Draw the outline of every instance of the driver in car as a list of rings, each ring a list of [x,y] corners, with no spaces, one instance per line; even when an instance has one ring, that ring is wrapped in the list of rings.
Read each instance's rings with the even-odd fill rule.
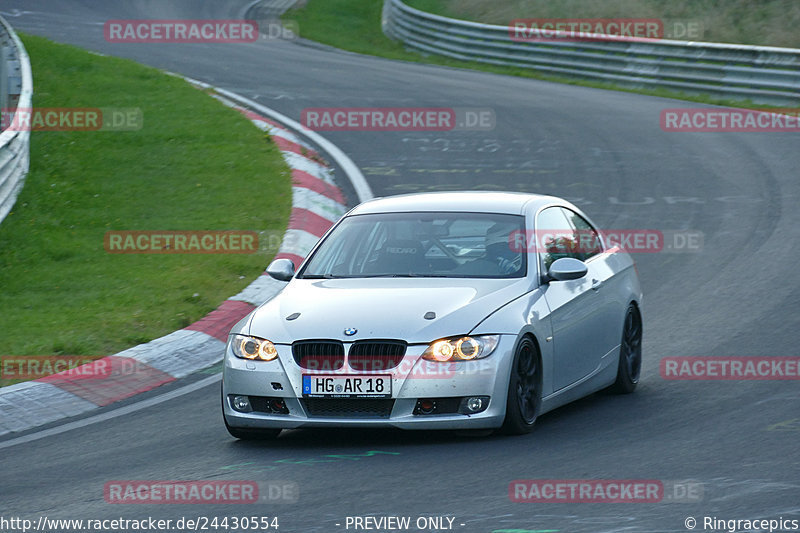
[[[459,266],[452,272],[469,276],[512,277],[518,274],[522,267],[522,252],[514,250],[510,244],[510,236],[520,227],[510,224],[496,223],[489,228],[484,239],[484,256]]]

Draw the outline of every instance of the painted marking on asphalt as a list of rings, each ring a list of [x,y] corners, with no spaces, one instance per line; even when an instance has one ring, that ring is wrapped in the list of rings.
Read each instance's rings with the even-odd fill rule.
[[[76,372],[54,374],[40,378],[38,381],[51,384],[61,389],[100,406],[105,406],[176,380],[173,376],[149,365],[128,357],[114,356],[109,356],[95,362],[95,366],[102,362],[109,368],[99,375]]]
[[[300,259],[295,264],[296,268],[320,239],[318,237],[304,230],[294,229],[289,228],[286,232],[282,243],[276,258],[289,257],[294,256]]]
[[[334,184],[330,168],[320,160],[314,160],[307,157],[296,154],[292,152],[282,152],[284,159],[291,168],[302,170],[332,184]]]
[[[289,219],[288,228],[293,229],[301,229],[320,237],[332,226],[331,221],[327,220],[311,210],[300,208],[293,208]]]
[[[118,354],[131,357],[160,370],[178,379],[218,362],[220,358],[226,343],[203,332],[182,329],[143,345],[138,345]]]
[[[314,212],[318,215],[331,221],[331,223],[336,222],[348,210],[344,205],[335,201],[324,195],[307,188],[301,187],[293,186],[293,208],[301,208],[310,210]]]
[[[771,425],[766,428],[767,431],[800,431],[800,418],[792,419],[776,423]]]
[[[275,134],[272,138],[274,142],[281,151],[286,152],[291,152],[312,159],[317,159],[321,157],[315,151],[304,146],[284,138]]]
[[[242,108],[241,111],[246,117],[255,122],[262,122],[280,130],[285,130],[285,128],[279,124],[260,115],[254,112],[244,108]]]
[[[200,320],[186,327],[185,329],[203,332],[223,342],[227,341],[228,334],[233,326],[253,310],[255,306],[239,300],[226,300],[216,309]]]
[[[27,443],[51,436],[86,427],[93,424],[106,421],[154,406],[204,388],[221,380],[221,374],[217,374],[158,396],[83,419],[1,442],[0,449],[8,448],[20,444]]]
[[[202,374],[211,375],[219,373],[221,373],[223,368],[223,364],[220,360],[220,362],[208,368],[202,370],[198,372],[198,374]]]
[[[334,185],[331,184],[304,171],[297,169],[292,169],[292,183],[297,186],[306,188],[317,193],[325,196],[343,205],[347,204],[340,189]]]
[[[252,304],[258,306],[270,300],[286,286],[285,282],[278,281],[266,275],[261,275],[238,294],[228,299],[233,300],[241,300]]]
[[[269,130],[270,135],[274,137],[279,137],[295,144],[299,145],[316,154],[316,151],[312,147],[288,130],[281,128],[270,127]],[[237,105],[231,103],[235,109],[245,109],[240,106],[235,106]]]

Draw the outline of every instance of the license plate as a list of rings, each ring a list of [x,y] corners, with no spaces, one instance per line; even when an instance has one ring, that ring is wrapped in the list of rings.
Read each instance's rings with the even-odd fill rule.
[[[313,375],[303,375],[303,395],[307,397],[328,398],[391,398],[391,376],[378,375],[362,376],[335,376]]]

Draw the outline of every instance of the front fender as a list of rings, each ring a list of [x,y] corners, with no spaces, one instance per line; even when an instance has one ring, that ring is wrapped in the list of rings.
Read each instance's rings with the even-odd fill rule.
[[[549,308],[542,292],[538,288],[523,295],[495,311],[478,324],[469,335],[514,334],[519,340],[524,335],[529,334],[535,339],[540,351],[542,370],[542,396],[545,397],[553,392],[552,380],[554,363],[553,356],[552,327]]]

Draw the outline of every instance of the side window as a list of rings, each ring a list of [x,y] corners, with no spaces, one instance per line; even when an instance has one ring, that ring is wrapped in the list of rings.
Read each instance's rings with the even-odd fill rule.
[[[585,261],[603,251],[601,240],[598,232],[591,224],[578,214],[568,209],[564,210],[575,230],[576,239],[578,243],[576,258]]]
[[[543,272],[547,272],[551,264],[559,258],[568,257],[574,257],[574,251],[577,245],[575,241],[573,227],[562,209],[558,207],[552,207],[544,210],[537,215],[535,231],[536,245]]]

